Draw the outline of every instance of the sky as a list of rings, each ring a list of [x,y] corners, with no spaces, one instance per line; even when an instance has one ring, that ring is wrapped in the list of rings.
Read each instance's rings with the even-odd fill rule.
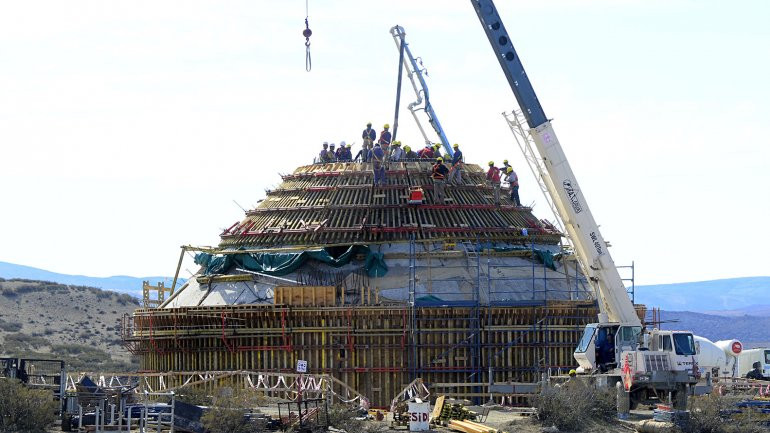
[[[365,123],[393,123],[399,53],[388,29],[401,24],[412,52],[424,61],[432,103],[450,141],[460,144],[468,162],[509,159],[521,177],[521,198],[541,218],[553,218],[501,114],[516,107],[515,100],[469,1],[308,0],[313,71],[305,71],[304,24],[306,1],[0,1],[0,260],[64,273],[91,275],[174,275],[181,245],[217,245],[219,233],[238,219],[280,181],[279,175],[311,161],[323,142],[358,142]],[[617,265],[636,264],[636,285],[770,275],[770,263],[761,256],[770,240],[765,224],[770,214],[767,186],[770,182],[770,83],[770,3],[763,1],[661,0],[497,1],[498,9],[537,94],[556,132]],[[410,86],[403,86],[398,138],[417,148],[423,141],[404,106],[415,98]],[[184,277],[196,269],[188,257],[182,267]]]

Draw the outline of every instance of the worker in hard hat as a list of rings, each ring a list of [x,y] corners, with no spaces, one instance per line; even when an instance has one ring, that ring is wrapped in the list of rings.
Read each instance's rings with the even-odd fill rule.
[[[489,167],[486,176],[487,181],[493,189],[494,201],[495,205],[500,205],[500,182],[501,178],[500,173],[500,169],[495,166],[493,161],[489,161],[488,165]]]
[[[371,153],[373,146],[373,141],[365,139],[361,149],[352,160],[364,162],[369,162],[371,158]]]
[[[388,148],[391,143],[391,134],[389,131],[390,125],[386,123],[383,127],[383,131],[381,131],[380,136],[378,142],[381,146],[383,150],[387,152]]]
[[[327,163],[332,161],[329,159],[328,150],[329,146],[328,142],[323,142],[322,146],[322,150],[319,152],[319,156],[317,160],[318,163]]]
[[[341,141],[340,146],[336,153],[336,159],[341,162],[348,162],[352,160],[352,154],[350,149],[351,145],[344,142],[346,141]]]
[[[376,138],[376,131],[372,128],[372,124],[373,123],[369,122],[366,125],[366,129],[363,130],[362,137],[363,140],[369,140],[371,144],[373,144]]]
[[[384,185],[385,179],[385,153],[381,146],[379,142],[377,142],[374,147],[371,153],[371,159],[374,178],[374,185],[379,186]]]
[[[507,173],[507,168],[511,166],[506,158],[503,161],[503,166],[499,168],[503,174]]]
[[[330,143],[329,145],[329,149],[327,153],[329,162],[336,162],[337,158],[335,147],[335,143]]]
[[[504,182],[508,183],[510,189],[511,199],[516,206],[521,206],[519,195],[519,186],[518,177],[516,173],[510,165],[506,170],[506,176]]]
[[[448,168],[443,163],[443,158],[439,157],[436,158],[436,162],[432,168],[431,177],[433,180],[433,198],[435,204],[445,204],[445,186],[446,178],[449,172]]]
[[[401,147],[401,142],[397,140],[393,142],[391,148],[390,156],[389,160],[394,161],[399,161],[404,158],[404,152],[402,148]]]
[[[405,154],[405,159],[410,160],[418,159],[419,155],[415,152],[413,151],[409,145],[407,145],[403,147]]]
[[[462,174],[464,161],[463,159],[463,155],[456,142],[453,146],[453,155],[451,164],[451,168],[449,176],[449,183],[453,184],[458,185],[462,184]]]
[[[433,152],[433,156],[436,158],[441,157],[445,160],[449,160],[449,156],[448,155],[444,156],[442,156],[441,151],[441,144],[439,143],[433,143],[432,148]]]
[[[421,158],[428,159],[433,159],[435,158],[432,145],[428,144],[426,144],[424,148],[417,152],[419,157]]]
[[[577,374],[575,369],[570,369],[568,375],[568,379],[562,383],[556,384],[555,387],[558,388],[569,388],[583,384],[577,379],[576,380]]]

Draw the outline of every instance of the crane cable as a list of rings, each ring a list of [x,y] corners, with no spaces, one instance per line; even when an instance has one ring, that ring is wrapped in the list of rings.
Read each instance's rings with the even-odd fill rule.
[[[306,0],[306,13],[305,24],[306,28],[303,32],[303,35],[306,39],[305,43],[306,49],[306,71],[310,72],[312,68],[311,60],[310,47],[310,36],[313,34],[309,27],[308,19],[309,15],[308,8],[308,4],[309,0]]]

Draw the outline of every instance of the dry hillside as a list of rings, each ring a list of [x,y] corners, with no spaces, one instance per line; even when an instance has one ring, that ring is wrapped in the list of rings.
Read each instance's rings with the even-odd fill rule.
[[[135,370],[137,366],[136,360],[122,347],[120,336],[120,325],[123,314],[132,312],[138,306],[136,297],[90,287],[72,286],[49,282],[14,279],[8,280],[0,279],[0,356],[57,358],[65,360],[69,371],[120,371]]]

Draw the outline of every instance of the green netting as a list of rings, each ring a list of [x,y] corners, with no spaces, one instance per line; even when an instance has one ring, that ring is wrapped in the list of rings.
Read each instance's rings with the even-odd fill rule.
[[[534,248],[520,247],[503,246],[499,247],[493,247],[494,251],[500,252],[513,251],[530,251],[534,253],[534,257],[541,263],[545,266],[553,270],[556,270],[554,255],[551,251]]]
[[[340,248],[325,248],[309,250],[295,253],[239,253],[216,256],[206,253],[198,253],[195,257],[195,263],[203,267],[204,275],[223,274],[236,267],[273,276],[283,276],[293,272],[309,260],[315,260],[336,267],[345,266],[356,254],[366,254],[366,259],[364,267],[367,271],[370,277],[380,277],[386,275],[388,268],[384,261],[384,255],[371,251],[369,247],[364,245],[352,245],[335,257]]]

